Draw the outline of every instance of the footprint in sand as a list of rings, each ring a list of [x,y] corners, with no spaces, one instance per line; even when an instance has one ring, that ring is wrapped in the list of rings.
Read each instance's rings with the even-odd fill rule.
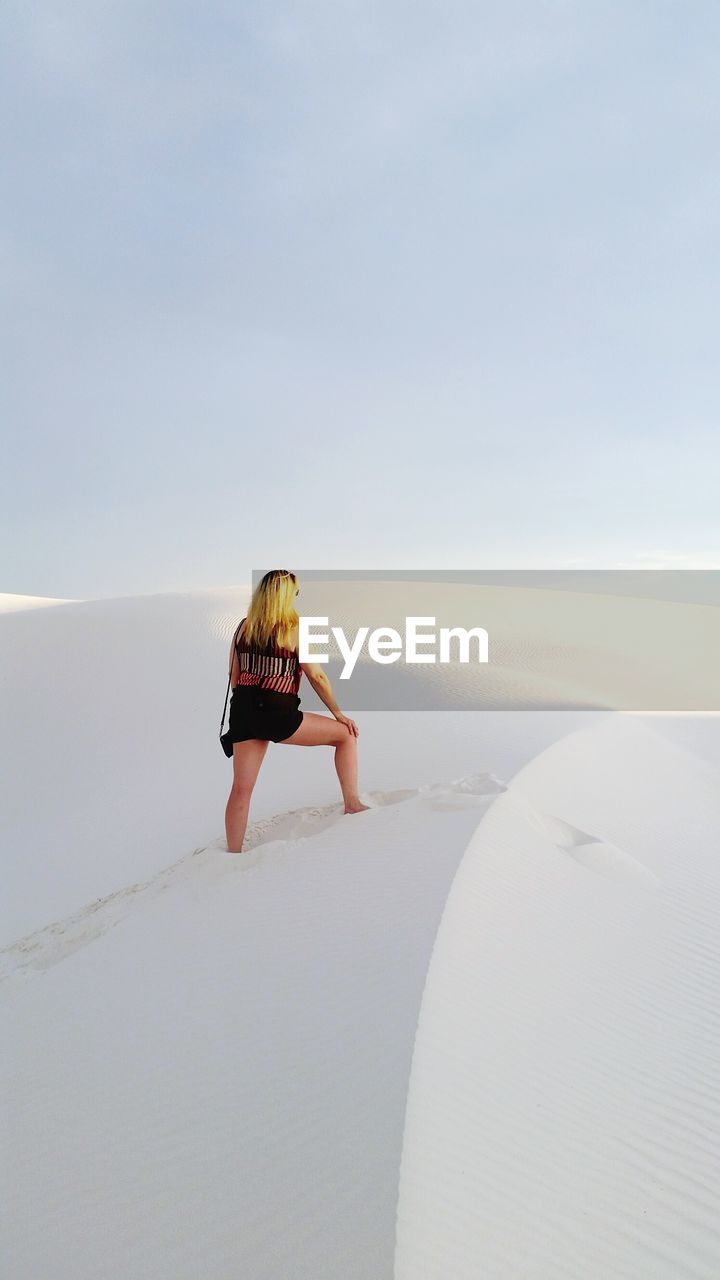
[[[600,837],[587,832],[551,814],[542,813],[529,807],[526,812],[527,818],[532,826],[550,839],[561,852],[569,854],[574,860],[590,870],[609,878],[632,879],[660,884],[660,879],[656,874],[632,855]]]
[[[472,808],[486,808],[489,802],[506,790],[505,784],[490,773],[483,773],[458,779],[448,785],[436,784],[420,789],[420,800],[433,810],[445,811]]]
[[[285,812],[256,822],[249,827],[244,841],[243,852],[274,842],[296,841],[320,833],[346,817],[341,801],[319,807],[312,807]],[[361,793],[360,799],[370,810],[403,802],[416,796],[419,789],[407,789],[394,791]],[[218,841],[217,848],[222,847],[222,841]]]

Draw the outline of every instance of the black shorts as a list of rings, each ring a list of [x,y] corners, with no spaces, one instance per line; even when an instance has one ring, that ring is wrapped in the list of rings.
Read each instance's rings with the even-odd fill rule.
[[[239,686],[233,690],[228,723],[231,741],[236,742],[257,739],[279,742],[288,738],[296,731],[303,719],[303,713],[299,708],[299,695],[268,690],[255,686]]]

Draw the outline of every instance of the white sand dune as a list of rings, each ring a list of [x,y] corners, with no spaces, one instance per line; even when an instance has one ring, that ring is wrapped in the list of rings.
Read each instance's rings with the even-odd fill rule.
[[[0,916],[0,1004],[4,1015],[2,1249],[14,1280],[239,1277],[243,1280],[421,1280],[425,1277],[704,1277],[720,1275],[716,1214],[717,911],[718,724],[668,720],[645,726],[627,718],[567,713],[360,713],[361,785],[372,809],[358,815],[341,815],[329,752],[271,746],[254,795],[246,854],[227,854],[221,823],[232,769],[217,743],[230,635],[247,602],[246,590],[83,602],[0,617],[4,895]]]
[[[72,603],[76,603],[78,601],[59,598],[38,596],[22,595],[0,592],[0,613],[17,612]]]
[[[455,878],[438,931],[421,1009],[409,1089],[398,1208],[396,1280],[534,1277],[716,1278],[720,1273],[720,1095],[718,1091],[720,955],[717,923],[720,906],[720,777],[714,769],[629,719],[614,717],[554,744],[524,768],[482,819]]]
[[[289,815],[251,831],[251,856],[231,856],[215,845],[196,851],[142,886],[131,886],[5,951],[4,1014],[13,1031],[4,1096],[13,1100],[3,1126],[13,1157],[5,1199],[5,1246],[17,1280],[44,1275],[80,1280],[130,1275],[162,1277],[375,1277],[391,1275],[400,1144],[410,1057],[427,962],[445,895],[477,819],[501,788],[487,776],[444,787],[370,797],[378,807],[351,817],[321,809]]]
[[[113,892],[120,885],[142,881],[221,832],[232,767],[217,743],[231,636],[247,605],[249,587],[83,602],[53,609],[0,615],[0,725],[0,803],[2,807],[5,884],[0,903],[0,941],[12,941]],[[504,777],[569,727],[566,712],[543,718],[529,712],[512,721],[497,714],[475,715],[362,713],[362,785],[375,790],[408,787],[474,771],[492,754],[494,771]],[[254,820],[312,803],[330,804],[339,794],[327,753],[276,747],[263,768],[253,799]],[[304,681],[301,702],[307,710],[325,710]]]

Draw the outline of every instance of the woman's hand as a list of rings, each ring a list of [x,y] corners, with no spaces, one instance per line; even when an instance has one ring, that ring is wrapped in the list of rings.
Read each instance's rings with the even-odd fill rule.
[[[358,737],[359,735],[359,729],[356,723],[352,719],[341,714],[336,714],[335,717],[338,722],[346,725],[349,731],[353,736]]]

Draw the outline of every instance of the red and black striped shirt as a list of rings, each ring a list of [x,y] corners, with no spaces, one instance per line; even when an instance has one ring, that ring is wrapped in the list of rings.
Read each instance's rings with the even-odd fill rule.
[[[265,649],[251,648],[244,640],[242,634],[236,634],[235,648],[239,669],[239,676],[236,686],[256,686],[285,693],[298,694],[302,671],[297,653],[269,642]]]

